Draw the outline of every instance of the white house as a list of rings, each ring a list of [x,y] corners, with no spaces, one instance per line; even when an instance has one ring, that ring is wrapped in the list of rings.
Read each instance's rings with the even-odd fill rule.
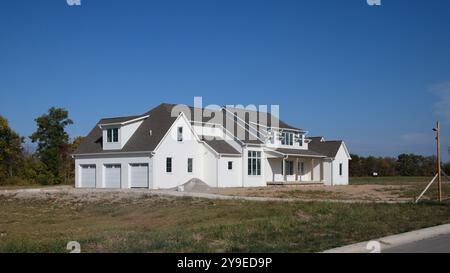
[[[285,184],[320,183],[327,185],[348,185],[348,163],[351,158],[343,141],[327,141],[322,137],[307,137],[305,130],[293,127],[265,112],[248,111],[244,109],[220,109],[212,114],[205,109],[169,104],[162,104],[143,115],[135,116],[101,119],[74,152],[76,188],[139,188],[164,189],[177,187],[194,178],[202,180],[212,187],[260,187],[272,184]],[[206,112],[211,118],[203,116]],[[200,118],[195,114],[200,112]]]

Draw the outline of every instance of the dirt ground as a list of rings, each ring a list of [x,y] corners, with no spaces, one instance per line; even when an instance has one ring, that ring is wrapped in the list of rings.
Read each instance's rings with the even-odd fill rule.
[[[320,185],[294,185],[292,186],[272,186],[257,188],[234,188],[212,189],[208,192],[222,195],[245,196],[270,197],[285,198],[314,199],[321,200],[325,199],[342,200],[359,200],[382,201],[410,201],[414,197],[404,193],[414,190],[412,186],[404,185],[358,185],[336,186],[332,187]]]

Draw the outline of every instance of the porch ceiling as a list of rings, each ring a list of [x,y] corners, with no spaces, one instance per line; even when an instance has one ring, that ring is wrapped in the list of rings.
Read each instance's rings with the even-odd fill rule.
[[[283,148],[279,148],[277,149],[266,149],[266,153],[267,152],[271,153],[274,157],[278,157],[289,156],[295,157],[312,158],[326,158],[326,156],[310,150],[290,149]]]

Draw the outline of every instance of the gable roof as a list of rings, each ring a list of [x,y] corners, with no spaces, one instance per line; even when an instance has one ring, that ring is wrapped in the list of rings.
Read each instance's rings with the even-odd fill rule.
[[[74,154],[82,154],[128,152],[153,152],[177,118],[179,113],[172,113],[176,104],[171,104],[163,103],[142,115],[138,115],[122,117],[106,118],[101,119],[85,138],[82,141]],[[102,130],[98,126],[102,124],[121,123],[134,120],[134,119],[143,118],[143,122],[134,133],[122,149],[116,150],[103,150]],[[264,144],[258,139],[254,139],[250,138],[247,125],[244,138],[238,136],[237,124],[234,121],[234,136],[246,144]],[[211,143],[213,149],[218,149],[218,152],[233,154],[236,152],[233,147],[226,147],[230,145],[224,141],[219,141]],[[247,124],[256,115],[257,121],[259,121],[259,112],[242,109],[231,110],[238,112],[238,115],[243,115]],[[269,127],[272,117],[279,123],[278,127],[288,129],[303,130],[291,126],[284,122],[274,117],[269,113],[261,113],[261,115],[267,114],[267,122]],[[194,107],[187,106],[187,111],[182,111],[190,122],[195,122]],[[214,113],[212,117],[202,116],[202,120],[196,121],[207,123],[214,119]],[[223,125],[229,120],[224,111],[223,116]]]
[[[331,157],[334,158],[339,150],[339,149],[343,143],[343,141],[319,141],[323,138],[309,138],[313,140],[308,144],[309,150],[311,150],[327,156],[327,157]]]

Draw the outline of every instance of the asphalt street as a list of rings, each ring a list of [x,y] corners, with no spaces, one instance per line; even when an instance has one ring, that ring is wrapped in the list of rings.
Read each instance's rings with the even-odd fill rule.
[[[445,234],[447,235],[442,235],[435,237],[414,242],[395,247],[385,250],[386,251],[381,250],[382,253],[450,253],[450,234]]]

